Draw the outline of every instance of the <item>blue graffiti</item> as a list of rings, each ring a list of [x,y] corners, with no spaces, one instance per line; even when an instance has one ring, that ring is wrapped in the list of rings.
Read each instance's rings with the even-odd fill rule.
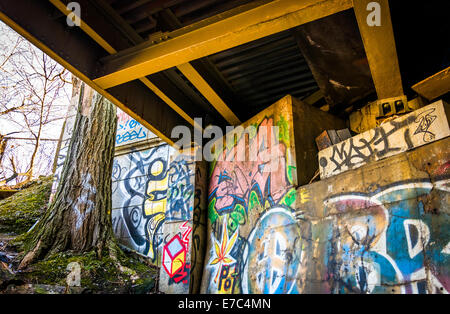
[[[280,207],[274,208],[265,213],[258,222],[248,240],[248,244],[244,252],[245,265],[242,285],[243,293],[282,294],[296,294],[300,292],[297,286],[297,280],[298,272],[301,266],[301,241],[300,228],[292,214],[289,210]]]
[[[131,119],[122,124],[118,124],[117,130],[116,141],[116,145],[121,144],[138,139],[142,139],[146,138],[147,134],[146,130],[142,127],[140,123],[135,120]]]
[[[338,227],[335,236],[335,245],[338,249],[337,260],[331,258],[327,261],[333,274],[338,280],[335,292],[342,293],[354,292],[359,293],[406,293],[449,292],[449,254],[445,249],[450,240],[450,232],[447,227],[450,219],[447,215],[437,215],[434,211],[426,210],[421,196],[429,195],[434,189],[436,199],[446,199],[448,190],[435,187],[443,184],[423,181],[421,182],[410,182],[388,187],[371,195],[356,194],[342,195],[327,200],[327,209],[334,208],[342,213],[337,220]]]

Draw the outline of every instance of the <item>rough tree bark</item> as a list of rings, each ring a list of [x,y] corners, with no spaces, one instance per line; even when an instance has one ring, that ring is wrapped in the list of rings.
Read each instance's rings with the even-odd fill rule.
[[[6,137],[0,134],[0,166],[1,164],[3,159],[4,153],[6,149],[7,141],[8,140],[4,138]]]
[[[44,215],[38,223],[28,234],[25,255],[19,267],[23,268],[37,260],[58,252],[69,251],[80,253],[95,250],[99,259],[104,252],[110,252],[117,249],[114,239],[110,215],[111,209],[111,181],[117,120],[115,106],[88,86],[82,83],[77,116],[58,187],[53,201]]]

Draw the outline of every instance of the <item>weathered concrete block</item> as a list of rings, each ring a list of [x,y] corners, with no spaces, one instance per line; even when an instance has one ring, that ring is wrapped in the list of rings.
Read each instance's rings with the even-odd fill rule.
[[[116,147],[133,144],[151,139],[157,137],[147,129],[134,119],[129,116],[125,113],[119,110],[118,115],[118,121],[117,132],[115,142]]]
[[[125,154],[115,157],[113,168],[112,186],[113,226],[115,234],[121,243],[134,250],[149,257],[154,265],[160,265],[161,228],[165,218],[167,186],[167,176],[169,168],[169,158],[173,151],[168,145],[160,145],[142,150],[134,150]]]
[[[445,138],[414,150],[387,158],[298,189],[298,193],[313,195],[308,201],[301,204],[297,202],[297,212],[302,214],[301,223],[310,225],[310,231],[302,235],[304,239],[311,239],[312,245],[305,245],[302,250],[304,274],[297,277],[297,281],[305,283],[303,293],[448,293],[450,289],[450,228],[449,204],[450,200],[450,138]]]
[[[417,110],[409,114],[387,122],[379,127],[358,135],[348,140],[328,148],[319,152],[320,176],[322,179],[330,177],[351,169],[355,169],[369,162],[386,158],[421,146],[444,138],[450,136],[450,130],[446,113],[450,114],[450,106],[442,101],[438,101],[430,105]]]

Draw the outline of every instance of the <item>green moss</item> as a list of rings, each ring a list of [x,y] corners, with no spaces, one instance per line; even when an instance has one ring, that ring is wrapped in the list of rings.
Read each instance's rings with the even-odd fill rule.
[[[35,293],[38,294],[48,294],[48,291],[40,287],[35,287],[34,290]]]
[[[30,283],[37,284],[65,286],[67,277],[70,272],[66,267],[73,262],[77,262],[80,266],[81,287],[95,293],[148,293],[155,285],[158,269],[141,262],[134,258],[125,255],[120,258],[121,270],[118,264],[111,257],[107,256],[98,259],[95,252],[91,252],[83,254],[74,254],[67,252],[55,254],[42,261],[32,265],[29,271],[22,274],[23,279]]]
[[[51,190],[53,177],[49,176],[32,183],[25,189],[5,199],[0,201],[0,233],[7,233],[20,234],[25,232],[34,225],[34,224],[46,210]]]

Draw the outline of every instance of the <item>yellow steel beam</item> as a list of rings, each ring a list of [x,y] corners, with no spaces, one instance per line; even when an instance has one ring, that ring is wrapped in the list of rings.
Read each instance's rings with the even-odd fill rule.
[[[186,63],[176,67],[183,73],[183,74],[200,92],[210,103],[226,120],[226,121],[232,125],[238,125],[242,123],[238,118],[224,102],[197,71],[194,69],[190,63]]]
[[[450,92],[450,67],[445,69],[426,79],[412,86],[412,89],[420,95],[424,97],[429,100],[432,100],[449,92]]]
[[[185,112],[174,102],[146,77],[143,77],[138,79],[143,83],[159,97],[175,111],[187,121],[195,127],[199,127],[189,115]],[[80,28],[110,54],[118,53],[116,49],[115,49],[98,34],[86,23],[78,16],[80,23]],[[59,0],[48,0],[64,14],[67,15],[71,13],[75,14],[74,12],[67,9],[66,5]]]
[[[130,116],[170,145],[175,146],[174,142],[143,119],[138,115],[129,109],[126,105],[116,98],[114,97],[96,84],[90,79],[77,69],[67,62],[47,46],[3,13],[0,11],[0,20],[16,31],[19,34],[41,50],[87,84],[103,96],[113,103]]]
[[[376,2],[369,0],[353,0],[353,5],[359,28],[364,45],[367,57],[377,94],[379,99],[391,98],[404,95],[403,90],[394,36],[388,0],[377,0]],[[370,21],[373,14],[379,14],[381,26],[374,25],[370,26],[368,22],[368,16]],[[369,3],[377,3],[380,5],[379,9],[372,6],[368,7]]]
[[[118,52],[97,33],[87,24],[80,18],[82,17],[77,16],[79,18],[80,22],[80,28],[103,48],[109,53],[112,54]],[[49,0],[50,4],[51,3],[66,16],[72,13],[76,15],[76,13],[67,9],[66,5],[59,0]]]
[[[197,89],[205,98],[219,113],[226,121],[232,125],[239,125],[241,122],[228,106],[225,103],[198,71],[188,62],[177,67],[183,74]],[[168,23],[169,27],[176,30],[182,29],[182,32],[186,32],[186,28],[181,28],[182,24],[169,8],[164,11],[166,17],[162,19]],[[263,3],[267,3],[267,0],[259,0],[246,5],[235,8],[222,13],[228,16],[244,11],[251,7],[255,7]],[[197,27],[191,24],[190,27]],[[217,15],[212,18],[218,18]],[[201,21],[205,23],[205,19]]]
[[[211,23],[208,25],[193,29],[174,38],[169,33],[169,39],[154,45],[146,43],[138,48],[132,48],[109,58],[105,58],[105,64],[103,70],[104,75],[94,80],[100,86],[105,89],[115,86],[176,66],[261,38],[325,17],[352,7],[352,0],[275,0]]]
[[[144,77],[145,78],[140,78],[141,83],[142,82],[158,96],[165,102],[181,116],[192,125],[195,127],[197,127],[201,128],[201,126],[197,125],[191,117],[180,108],[166,95],[159,89],[148,79]]]

